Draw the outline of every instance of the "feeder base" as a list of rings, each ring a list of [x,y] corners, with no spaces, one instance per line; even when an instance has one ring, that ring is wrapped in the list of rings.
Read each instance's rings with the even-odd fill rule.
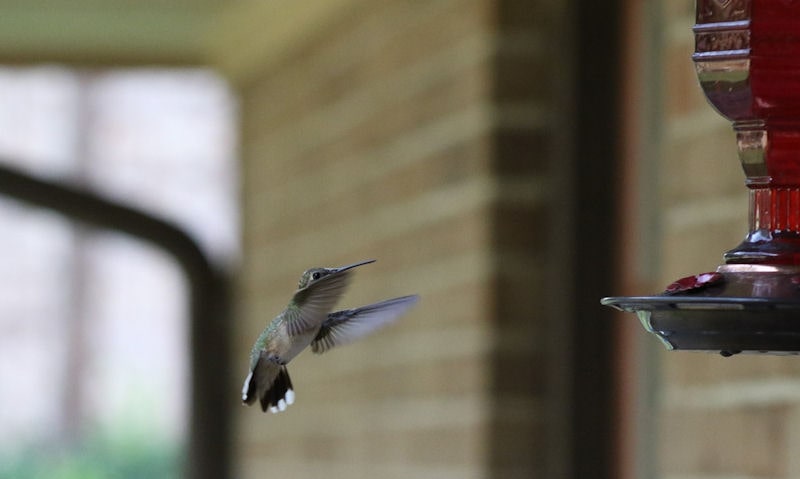
[[[677,280],[662,295],[634,297],[608,297],[601,300],[602,304],[627,312],[635,312],[646,330],[657,336],[669,350],[717,351],[726,356],[745,352],[771,354],[800,354],[800,268],[791,267],[738,264],[720,266],[715,273],[707,273]]]

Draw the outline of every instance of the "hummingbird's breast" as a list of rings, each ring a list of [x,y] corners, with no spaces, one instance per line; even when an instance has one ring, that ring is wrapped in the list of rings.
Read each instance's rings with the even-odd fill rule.
[[[269,335],[265,345],[267,351],[278,356],[287,362],[294,358],[307,347],[308,347],[315,336],[317,332],[311,332],[299,334],[291,335],[286,321],[279,321]]]
[[[292,339],[288,331],[287,325],[284,320],[279,320],[268,336],[266,343],[266,347],[267,351],[274,353],[281,357],[286,357],[292,346]]]
[[[316,332],[312,332],[310,333],[305,333],[294,336],[291,341],[291,344],[285,356],[287,362],[295,357],[299,354],[310,345],[312,341],[316,335]]]

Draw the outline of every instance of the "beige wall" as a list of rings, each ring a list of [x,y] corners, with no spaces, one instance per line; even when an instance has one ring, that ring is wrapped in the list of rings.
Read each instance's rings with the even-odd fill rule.
[[[307,31],[283,32],[278,38],[286,44],[241,53],[227,64],[241,94],[244,268],[238,290],[241,320],[235,325],[234,346],[243,378],[249,347],[261,328],[286,304],[303,269],[317,265],[331,266],[373,257],[379,262],[359,269],[342,306],[353,306],[401,294],[421,293],[421,304],[396,325],[363,342],[320,356],[302,355],[290,366],[298,401],[285,414],[265,416],[255,409],[235,408],[234,459],[239,477],[422,478],[533,477],[545,472],[565,473],[563,435],[562,381],[552,374],[561,362],[550,339],[559,337],[558,312],[557,278],[544,282],[545,270],[556,263],[565,242],[543,232],[562,148],[547,122],[564,123],[559,77],[567,62],[553,63],[566,15],[560,2],[502,2],[503,8],[492,1],[374,2],[344,1],[340,13],[309,21]],[[248,17],[244,9],[230,18]]]

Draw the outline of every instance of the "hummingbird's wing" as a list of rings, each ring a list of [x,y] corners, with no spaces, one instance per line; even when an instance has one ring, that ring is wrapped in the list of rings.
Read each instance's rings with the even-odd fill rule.
[[[419,295],[410,295],[387,300],[357,308],[330,313],[311,344],[311,348],[314,353],[320,354],[334,347],[349,343],[366,335],[395,320],[405,312],[418,301]]]
[[[286,311],[287,328],[290,335],[294,336],[311,331],[316,330],[327,317],[328,313],[332,310],[344,292],[351,276],[351,270],[342,270],[328,275],[301,289],[297,290]]]

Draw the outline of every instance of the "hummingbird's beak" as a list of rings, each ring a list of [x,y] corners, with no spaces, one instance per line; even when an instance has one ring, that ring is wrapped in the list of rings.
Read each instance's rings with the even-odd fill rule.
[[[367,260],[348,265],[336,268],[332,268],[333,272],[334,273],[338,273],[363,265],[373,263],[377,260],[371,259],[371,260]]]

